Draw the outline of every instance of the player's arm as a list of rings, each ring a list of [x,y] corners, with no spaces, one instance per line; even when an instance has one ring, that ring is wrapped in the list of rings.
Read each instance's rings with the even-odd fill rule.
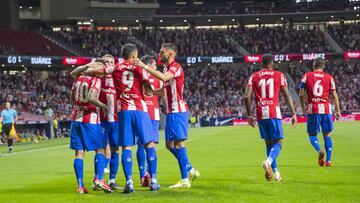
[[[90,88],[90,89],[87,96],[88,101],[101,109],[102,109],[105,114],[107,114],[107,106],[98,99],[98,90],[94,88]]]
[[[153,91],[153,95],[158,96],[164,96],[165,94],[163,86],[162,88],[154,90]]]
[[[88,64],[82,66],[80,66],[76,68],[72,71],[70,72],[70,76],[73,78],[75,78],[80,74],[85,71],[88,67]]]
[[[102,69],[100,68],[104,65],[102,63],[98,62],[92,62],[85,65],[81,66],[80,66],[73,70],[70,74],[71,77],[75,78],[80,74],[84,72],[89,68],[96,69],[101,69],[101,74],[97,74],[99,75],[104,74]],[[95,74],[94,74],[92,75],[97,75]],[[90,75],[89,73],[88,75]]]
[[[134,65],[136,65],[142,68],[152,75],[156,78],[164,82],[168,81],[174,78],[175,77],[172,73],[168,72],[164,74],[165,73],[161,73],[161,72],[151,68],[147,65],[142,62],[141,60],[137,59],[136,61],[135,59]]]
[[[245,104],[247,116],[249,125],[253,127],[255,127],[255,121],[251,113],[252,96],[253,89],[252,86],[247,86],[246,90],[245,91]]]
[[[281,91],[284,93],[286,102],[291,111],[292,115],[291,122],[292,122],[292,126],[295,127],[296,127],[297,120],[295,107],[290,93],[287,86],[281,86]]]
[[[300,88],[299,93],[300,101],[302,110],[304,115],[308,114],[307,113],[307,94],[305,89],[304,88]]]
[[[331,90],[331,92],[330,92],[332,97],[333,97],[335,104],[335,108],[336,112],[335,115],[337,119],[341,117],[340,106],[339,98],[337,93],[336,90]]]
[[[1,111],[0,122],[1,124],[3,121],[3,111]]]
[[[17,113],[14,109],[14,119],[13,123],[14,125],[16,121],[17,122],[18,119],[17,114]]]

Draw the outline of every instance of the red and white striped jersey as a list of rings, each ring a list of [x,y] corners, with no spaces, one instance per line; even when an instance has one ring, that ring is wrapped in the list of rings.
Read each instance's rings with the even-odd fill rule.
[[[331,107],[329,100],[329,94],[331,90],[336,90],[335,82],[332,76],[328,74],[323,72],[313,71],[314,72],[309,72],[305,74],[302,78],[301,84],[301,88],[305,88],[308,98],[308,114],[332,114]]]
[[[165,67],[163,71],[166,75],[166,73],[170,73],[175,76],[174,77],[174,78],[164,83],[165,94],[165,98],[167,105],[167,113],[171,113],[186,112],[188,111],[188,107],[187,104],[183,98],[184,79],[184,73],[182,68],[181,65],[173,61],[172,63]]]
[[[74,80],[72,87],[72,92],[75,102],[72,114],[72,121],[95,124],[100,124],[99,113],[99,109],[93,104],[88,101],[88,94],[90,89],[94,89],[97,93],[97,97],[99,96],[101,85],[101,81],[99,77],[93,76],[88,76],[80,75]]]
[[[101,79],[101,89],[99,99],[102,103],[106,104],[108,108],[108,112],[106,116],[103,112],[102,110],[100,113],[100,118],[101,122],[114,122],[118,121],[118,119],[116,107],[116,93],[114,85],[114,82],[111,74],[108,74],[102,78]]]
[[[287,83],[285,75],[283,73],[269,69],[264,69],[252,74],[247,85],[248,86],[252,86],[255,94],[256,108],[256,114],[258,120],[269,119],[281,119],[281,113],[278,100],[279,100],[279,94],[282,87],[287,87]]]
[[[158,97],[156,96],[150,96],[150,97],[145,95],[145,100],[148,107],[148,112],[150,116],[151,120],[161,121],[160,120],[160,113],[158,101]],[[154,76],[150,75],[149,82],[153,90],[157,90],[162,88],[163,86],[163,82],[155,78]]]
[[[107,68],[106,73],[112,73],[115,88],[117,97],[117,111],[134,110],[148,112],[148,109],[144,97],[143,89],[143,85],[146,81],[148,84],[149,73],[148,73],[140,67],[136,66],[132,64],[127,61],[124,62],[116,65],[111,72],[111,68]]]

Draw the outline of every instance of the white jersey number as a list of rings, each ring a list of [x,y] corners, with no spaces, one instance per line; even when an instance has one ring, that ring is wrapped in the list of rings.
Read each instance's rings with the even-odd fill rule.
[[[133,72],[129,71],[124,71],[122,75],[122,83],[127,86],[126,87],[125,91],[130,91],[133,85],[134,81],[134,76]]]
[[[87,103],[88,101],[88,97],[89,87],[87,83],[85,82],[77,82],[75,85],[76,90],[75,91],[75,96],[74,96],[76,101],[80,101],[82,103]]]
[[[313,95],[319,97],[321,97],[323,94],[323,86],[319,83],[321,83],[321,80],[317,80],[315,83],[314,87],[313,88]]]
[[[261,89],[261,98],[273,98],[274,96],[274,80],[275,79],[271,78],[267,80],[265,79],[261,79],[258,84],[258,85]],[[269,95],[267,95],[266,90],[266,86],[268,86],[268,91]]]

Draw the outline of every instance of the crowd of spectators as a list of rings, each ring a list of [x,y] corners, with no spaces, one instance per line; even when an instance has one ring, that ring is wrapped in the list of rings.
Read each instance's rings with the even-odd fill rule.
[[[356,23],[352,24],[334,25],[329,25],[328,28],[329,33],[342,45],[345,50],[351,51],[360,50],[360,23]]]
[[[67,74],[60,72],[49,72],[27,71],[24,73],[18,73],[14,75],[7,73],[0,74],[0,87],[1,91],[0,98],[0,103],[3,104],[7,101],[11,102],[13,108],[20,112],[29,112],[38,115],[42,115],[47,117],[51,117],[55,115],[59,116],[59,120],[69,119],[72,111],[72,107],[69,101],[69,93],[72,81]]]
[[[90,30],[69,28],[65,28],[55,32],[51,32],[51,35],[82,54],[88,56],[101,56],[108,53],[119,57],[121,46],[126,43],[134,43],[139,47],[140,55],[153,53],[159,51],[161,44],[170,41],[176,44],[178,48],[178,55],[185,56],[202,56],[225,55],[241,56],[245,54],[280,53],[302,53],[325,52],[333,52],[332,47],[325,38],[324,33],[320,30],[318,26],[308,26],[296,27],[290,30],[286,27],[281,26],[277,27],[269,27],[247,28],[243,29],[236,27],[230,27],[226,29],[215,28],[207,29],[148,29],[144,30],[140,29],[118,30]]]

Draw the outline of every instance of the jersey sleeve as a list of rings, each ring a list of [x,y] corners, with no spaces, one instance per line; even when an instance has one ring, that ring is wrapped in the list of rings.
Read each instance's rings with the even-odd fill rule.
[[[101,82],[100,78],[96,78],[98,77],[94,78],[91,82],[90,89],[93,89],[97,91],[98,93],[100,90],[101,86]]]
[[[331,80],[331,85],[330,89],[332,90],[336,90],[336,87],[335,82],[333,77],[331,77],[330,82]]]
[[[248,87],[252,87],[253,85],[253,75],[251,75],[248,81],[247,86]]]
[[[17,114],[16,110],[13,110],[13,116],[16,117],[17,115]]]
[[[301,80],[300,87],[302,89],[306,89],[306,85],[307,75],[306,74],[304,75],[303,76]]]
[[[287,87],[288,85],[286,78],[286,77],[282,72],[280,75],[280,85],[283,87]]]
[[[149,83],[150,83],[149,79],[150,81],[150,72],[149,74],[146,70],[142,69],[141,68],[142,81]]]
[[[170,67],[165,74],[169,73],[173,75],[174,77],[175,78],[180,76],[181,74],[181,69],[180,65],[174,65]]]

